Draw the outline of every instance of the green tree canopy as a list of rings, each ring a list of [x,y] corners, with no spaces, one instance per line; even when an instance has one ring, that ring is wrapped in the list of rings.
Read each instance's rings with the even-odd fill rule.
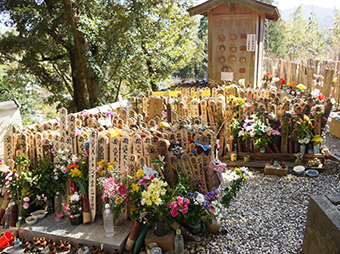
[[[57,102],[73,111],[94,107],[101,104],[117,100],[119,93],[124,94],[136,93],[150,89],[157,90],[157,84],[170,76],[173,71],[182,67],[193,57],[195,45],[194,41],[197,31],[197,18],[190,18],[186,10],[192,3],[184,1],[166,0],[146,0],[108,1],[38,0],[34,1],[16,0],[0,0],[0,13],[8,15],[7,24],[15,27],[15,32],[6,33],[0,37],[0,61],[16,61],[21,69],[34,76],[37,82],[48,90],[53,95],[48,98],[49,103]]]

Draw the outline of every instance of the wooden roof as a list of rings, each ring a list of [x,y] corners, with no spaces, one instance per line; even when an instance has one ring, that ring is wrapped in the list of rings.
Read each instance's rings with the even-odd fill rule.
[[[226,4],[228,8],[232,8],[233,3],[234,4],[239,4],[254,10],[265,13],[267,19],[271,20],[276,21],[279,19],[280,15],[278,10],[276,6],[275,6],[254,0],[209,0],[188,10],[190,16],[195,16],[193,15],[201,14],[206,16],[208,11],[220,5],[225,4]]]

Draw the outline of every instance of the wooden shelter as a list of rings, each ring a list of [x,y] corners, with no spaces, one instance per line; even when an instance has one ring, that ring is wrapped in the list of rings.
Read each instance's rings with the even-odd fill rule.
[[[215,80],[238,80],[244,78],[246,83],[251,83],[255,86],[261,84],[264,36],[264,29],[265,19],[276,21],[279,19],[279,14],[278,9],[274,6],[254,0],[210,0],[188,10],[190,16],[200,14],[208,17],[208,78]]]

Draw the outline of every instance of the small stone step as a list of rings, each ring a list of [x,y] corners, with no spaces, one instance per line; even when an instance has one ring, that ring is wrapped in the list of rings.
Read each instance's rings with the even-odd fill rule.
[[[52,239],[56,242],[60,240],[64,241],[67,240],[74,246],[79,243],[82,243],[90,248],[94,245],[100,248],[102,243],[104,250],[108,253],[112,253],[117,248],[121,254],[125,246],[125,242],[132,229],[134,222],[127,220],[123,221],[123,224],[119,226],[115,226],[115,233],[113,237],[109,238],[105,236],[104,226],[102,224],[102,220],[100,216],[97,216],[94,223],[86,224],[82,224],[78,226],[71,225],[71,223],[66,215],[61,221],[55,221],[53,214],[48,214],[44,219],[39,219],[37,223],[31,226],[26,224],[19,228],[18,232],[20,239],[25,238],[31,242],[35,236],[39,237],[45,237],[47,240]]]

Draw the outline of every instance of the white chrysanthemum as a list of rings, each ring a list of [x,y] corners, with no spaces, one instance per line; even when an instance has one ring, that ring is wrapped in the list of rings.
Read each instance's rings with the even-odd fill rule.
[[[0,172],[4,173],[5,174],[11,172],[10,168],[8,168],[10,167],[5,164],[1,164],[0,167]]]
[[[76,202],[80,201],[80,196],[76,193],[74,194],[70,197],[70,202]]]
[[[197,198],[196,198],[199,203],[202,204],[205,200],[204,195],[200,193],[198,193],[197,196]]]

